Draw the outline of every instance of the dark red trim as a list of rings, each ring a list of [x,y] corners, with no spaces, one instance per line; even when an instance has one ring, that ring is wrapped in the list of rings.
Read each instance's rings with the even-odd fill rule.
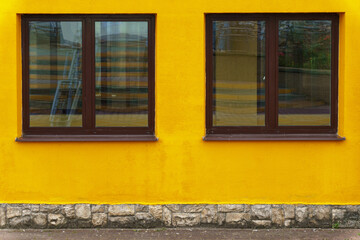
[[[131,134],[138,138],[141,135],[153,137],[155,129],[155,15],[149,14],[124,14],[120,15],[112,14],[95,15],[87,14],[81,15],[77,14],[73,15],[68,14],[54,15],[37,14],[33,15],[24,14],[22,17],[22,47],[23,65],[22,84],[23,92],[22,96],[23,106],[23,136],[27,136],[27,140],[30,135],[42,135],[46,136],[53,135],[63,135],[67,136],[72,135],[71,138],[76,135],[95,135],[97,140],[99,135],[122,135],[120,136]],[[73,20],[82,21],[82,37],[83,41],[82,56],[82,93],[82,117],[83,127],[30,127],[29,115],[29,21],[75,21]],[[95,21],[148,21],[148,127],[96,127],[95,124],[95,25]]]
[[[206,134],[255,134],[260,137],[260,134],[333,134],[337,132],[338,116],[338,60],[339,28],[339,19],[337,14],[333,13],[313,13],[309,14],[206,14]],[[285,20],[332,20],[332,59],[331,94],[331,126],[278,126],[278,53],[278,21]],[[213,21],[232,21],[236,21],[245,20],[266,21],[266,67],[265,122],[265,126],[246,127],[240,126],[229,127],[225,126],[213,126],[213,117],[212,113],[213,109],[213,51],[212,47],[213,29],[212,25]]]

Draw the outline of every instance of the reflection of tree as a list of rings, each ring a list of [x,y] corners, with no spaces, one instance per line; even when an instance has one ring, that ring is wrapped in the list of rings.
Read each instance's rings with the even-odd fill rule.
[[[303,20],[301,21],[280,21],[279,26],[279,66],[300,68],[321,69],[331,69],[331,21],[319,20]]]

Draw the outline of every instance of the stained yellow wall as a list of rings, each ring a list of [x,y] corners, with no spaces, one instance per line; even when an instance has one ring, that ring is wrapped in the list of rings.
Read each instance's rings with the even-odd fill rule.
[[[170,0],[100,0],[55,0],[3,0],[0,4],[0,113],[0,202],[41,203],[74,203],[78,202],[101,203],[291,203],[332,204],[360,204],[360,42],[360,0],[303,0],[299,1],[267,0]],[[21,67],[20,14],[24,13],[156,13],[156,134],[159,142],[61,143],[17,143],[14,138],[21,135]],[[340,20],[340,77],[339,100],[339,132],[348,139],[341,142],[204,142],[202,138],[205,132],[205,13],[220,13],[224,12],[335,12],[342,13]]]

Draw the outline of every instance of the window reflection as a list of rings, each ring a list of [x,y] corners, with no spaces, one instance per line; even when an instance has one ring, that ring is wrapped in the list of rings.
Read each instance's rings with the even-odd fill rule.
[[[326,126],[330,126],[331,92],[331,21],[325,20],[308,20],[290,21],[279,21],[279,71],[278,75],[279,83],[279,125],[284,126],[309,125]]]
[[[77,126],[82,126],[81,95],[82,97],[82,75],[81,71],[82,59],[82,29],[81,22],[65,22],[55,21],[51,22],[31,21],[29,24],[29,69],[30,97],[29,101],[30,107],[30,127],[54,127]]]
[[[213,64],[214,68],[213,109],[213,126],[265,126],[265,21],[214,21],[213,26]]]
[[[144,127],[148,126],[148,26],[147,22],[126,22],[110,21],[108,22],[95,22],[95,57],[96,71],[95,75],[96,87],[95,92],[96,96],[96,127]]]

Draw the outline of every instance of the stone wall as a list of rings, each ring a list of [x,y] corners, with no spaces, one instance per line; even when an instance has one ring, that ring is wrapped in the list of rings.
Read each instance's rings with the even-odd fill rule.
[[[0,204],[0,228],[142,228],[165,227],[203,227],[260,228],[308,227],[317,228],[360,228],[360,205],[257,205],[235,204],[228,205],[204,204],[197,205],[193,204],[147,205],[128,204],[114,205],[75,204],[69,205],[24,204]]]

